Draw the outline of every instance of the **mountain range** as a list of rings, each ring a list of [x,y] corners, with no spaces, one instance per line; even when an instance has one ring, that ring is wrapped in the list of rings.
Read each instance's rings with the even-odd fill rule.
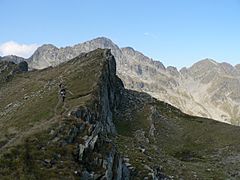
[[[210,119],[188,115],[167,103],[154,98],[147,93],[126,89],[122,81],[116,74],[116,60],[109,49],[97,49],[88,53],[82,53],[74,58],[55,67],[49,67],[39,70],[28,71],[28,65],[25,61],[18,64],[12,62],[0,61],[0,168],[0,179],[70,179],[93,180],[128,180],[137,179],[170,180],[189,179],[193,180],[206,179],[240,179],[239,169],[240,165],[240,127],[227,124]],[[59,92],[63,87],[67,93],[64,101]],[[159,62],[148,61],[155,67],[158,62],[159,68],[163,68]],[[139,68],[135,73],[144,74]],[[174,69],[166,67],[166,73]],[[175,75],[175,70],[171,73]]]
[[[187,114],[209,118],[239,126],[240,120],[240,64],[233,66],[227,63],[219,63],[211,59],[205,59],[198,62],[187,68],[185,67],[178,71],[174,66],[165,67],[161,62],[152,59],[137,51],[130,47],[120,48],[109,39],[104,37],[100,37],[92,40],[69,47],[59,48],[50,44],[46,44],[38,48],[29,59],[26,59],[31,69],[43,69],[51,66],[55,66],[63,62],[65,62],[79,55],[79,54],[89,52],[98,48],[107,48],[111,50],[116,60],[117,66],[117,74],[123,81],[126,88],[147,93],[158,99],[166,102],[180,109]],[[0,58],[6,60],[6,59],[13,60],[16,62],[22,61],[25,59],[15,56],[9,56]]]

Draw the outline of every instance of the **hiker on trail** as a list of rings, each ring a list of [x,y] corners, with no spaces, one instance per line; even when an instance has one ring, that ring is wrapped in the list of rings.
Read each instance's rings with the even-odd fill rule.
[[[62,82],[61,84],[60,82],[59,86],[60,90],[60,95],[63,103],[66,97],[66,93],[67,91],[70,95],[74,95],[69,89],[65,88],[65,87]]]
[[[62,98],[62,102],[64,102],[66,95],[66,90],[67,89],[63,88],[60,90],[60,94]]]
[[[62,83],[59,85],[60,91],[60,95],[62,99],[62,101],[63,103],[66,97],[66,87],[65,89]]]

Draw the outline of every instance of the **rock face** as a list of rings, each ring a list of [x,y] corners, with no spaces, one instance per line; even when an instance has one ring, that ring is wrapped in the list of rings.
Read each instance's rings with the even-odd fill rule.
[[[20,73],[27,72],[28,70],[28,63],[26,61],[22,61],[18,64],[13,63],[15,62],[9,61],[0,61],[0,83],[2,83],[7,82],[11,80],[15,74]]]
[[[26,61],[22,61],[17,65],[17,69],[16,67],[15,72],[27,72],[28,70],[28,63]]]
[[[9,55],[9,56],[0,57],[0,61],[9,61],[13,62],[17,64],[25,60],[24,58],[13,55]]]
[[[130,178],[129,171],[125,166],[119,153],[118,153],[114,144],[110,139],[105,137],[109,135],[115,135],[116,133],[115,125],[113,123],[113,113],[115,112],[121,101],[121,95],[124,89],[122,81],[116,76],[116,65],[114,57],[111,55],[110,50],[97,50],[86,55],[89,60],[94,60],[94,57],[99,56],[99,52],[103,61],[98,63],[102,66],[99,78],[97,82],[96,88],[92,93],[95,97],[90,106],[82,106],[75,108],[70,112],[71,116],[70,117],[76,118],[77,122],[69,131],[68,136],[64,138],[67,144],[76,143],[77,139],[83,141],[83,143],[77,143],[78,147],[75,156],[78,162],[82,164],[80,172],[80,178],[85,179],[114,179],[112,178],[122,179],[122,177]],[[88,134],[82,137],[81,135],[87,130]],[[76,57],[73,61],[77,59]],[[100,169],[102,170],[95,170]]]
[[[116,146],[112,139],[107,137],[116,136],[116,130],[113,120],[113,115],[116,111],[121,101],[121,95],[125,89],[122,82],[116,75],[116,62],[110,50],[98,49],[92,52],[78,56],[67,63],[55,69],[50,68],[40,71],[34,71],[27,75],[27,82],[23,76],[23,82],[19,81],[22,77],[13,77],[10,83],[5,81],[6,87],[0,87],[1,91],[0,95],[2,103],[0,109],[0,115],[1,119],[0,126],[11,126],[9,119],[25,123],[20,125],[16,133],[12,134],[10,139],[4,137],[8,131],[0,133],[0,178],[13,178],[15,175],[13,171],[6,170],[6,168],[20,168],[16,177],[26,179],[31,178],[43,179],[50,174],[45,172],[54,167],[51,171],[50,178],[63,177],[68,178],[73,177],[83,179],[130,179],[130,170],[125,164],[122,157],[117,150]],[[58,83],[64,83],[67,87],[69,95],[64,105],[56,95],[58,91]],[[3,166],[6,162],[7,153],[10,153],[12,157],[19,159],[18,163],[7,166]],[[22,62],[17,65],[12,62],[3,62],[13,65],[18,70],[24,71],[28,68],[26,62]],[[64,163],[69,172],[62,171],[60,167]],[[61,71],[61,76],[62,80],[55,81]],[[34,91],[34,95],[29,95],[30,91]],[[32,124],[34,116],[36,123]],[[16,82],[21,83],[19,88]],[[37,113],[31,115],[34,110]],[[53,99],[53,103],[51,106],[51,99]],[[27,156],[23,155],[26,151]],[[47,104],[43,105],[46,100]],[[31,165],[27,164],[28,160]],[[51,80],[54,76],[55,80]],[[60,172],[65,174],[57,174]],[[12,152],[17,151],[17,154]]]
[[[98,48],[106,48],[111,49],[116,58],[122,58],[118,56],[116,56],[120,54],[118,47],[116,45],[106,38],[98,38],[93,41],[89,41],[81,44],[76,45],[72,47],[58,48],[53,45],[50,44],[44,45],[38,48],[34,53],[28,60],[31,67],[38,69],[46,68],[46,67],[50,66],[54,66],[60,63],[64,62],[73,58],[84,52],[89,52]]]
[[[75,57],[81,53],[88,52],[97,48],[110,48],[117,61],[117,73],[124,83],[127,88],[139,91],[146,92],[160,100],[167,102],[179,108],[184,112],[194,115],[211,118],[221,121],[233,124],[238,125],[240,120],[240,104],[239,100],[240,74],[239,65],[233,66],[226,63],[218,63],[211,59],[207,59],[200,61],[189,68],[184,68],[179,71],[174,67],[165,67],[161,62],[152,60],[130,47],[120,48],[107,38],[99,38],[70,47],[62,48],[59,49],[52,45],[44,45],[37,50],[28,61],[29,61],[30,67],[40,69],[50,66],[54,66],[59,63],[63,62]]]

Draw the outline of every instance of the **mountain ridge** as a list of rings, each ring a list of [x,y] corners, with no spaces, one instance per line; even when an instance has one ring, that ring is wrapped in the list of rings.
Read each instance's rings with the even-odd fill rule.
[[[117,63],[117,73],[123,81],[126,87],[134,90],[146,92],[160,100],[165,101],[179,108],[186,113],[219,120],[228,123],[238,125],[240,114],[239,108],[240,108],[239,98],[240,74],[240,65],[233,66],[227,63],[220,63],[208,58],[200,61],[187,68],[186,67],[179,70],[172,66],[166,67],[159,61],[155,61],[130,47],[120,48],[109,39],[104,37],[100,37],[89,41],[72,46],[68,46],[64,48],[59,48],[52,46],[38,53],[38,49],[28,60],[29,66],[33,68],[44,68],[50,66],[55,66],[60,63],[64,62],[82,53],[88,52],[97,48],[108,48],[112,50],[112,54],[115,56]]]
[[[83,53],[76,57],[55,67],[50,67],[43,69],[14,74],[10,80],[2,83],[0,87],[0,125],[1,129],[0,134],[0,179],[78,179],[107,180],[116,179],[120,180],[137,179],[157,179],[161,180],[182,179],[236,179],[240,178],[239,169],[239,145],[240,127],[230,125],[210,119],[187,115],[178,109],[143,92],[125,89],[123,83],[116,73],[116,60],[109,49],[97,49],[88,53]],[[63,85],[66,90],[66,97],[63,101],[59,92]],[[10,69],[18,65],[8,61]]]

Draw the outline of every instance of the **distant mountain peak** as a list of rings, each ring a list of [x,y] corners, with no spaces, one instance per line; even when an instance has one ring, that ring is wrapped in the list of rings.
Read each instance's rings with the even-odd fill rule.
[[[224,62],[222,63],[220,63],[221,69],[222,67],[224,71],[227,71],[227,73],[230,73],[235,71],[237,69],[235,67],[228,63]]]
[[[218,65],[218,61],[217,63],[215,60],[208,58],[203,59],[194,64],[203,64],[205,65],[209,64]]]
[[[38,50],[42,50],[55,49],[59,49],[57,47],[52,44],[44,44],[37,49]]]
[[[129,46],[127,47],[120,48],[124,50],[134,51],[136,50],[132,47]]]
[[[109,38],[102,36],[103,37],[98,37],[92,40],[93,41],[97,40],[102,41],[107,41],[111,42],[113,41]]]
[[[25,60],[24,58],[14,55],[8,55],[6,56],[0,57],[0,60],[3,61],[11,61],[17,64]]]
[[[211,71],[215,68],[215,69],[219,67],[219,63],[218,63],[212,59],[207,58],[202,60],[201,60],[195,63],[189,68],[188,67],[189,72],[194,73],[205,73]]]
[[[29,60],[31,68],[41,69],[50,66],[55,66],[62,62],[64,62],[76,57],[80,54],[89,52],[98,48],[106,49],[110,49],[116,60],[118,76],[123,80],[125,85],[127,88],[146,92],[159,99],[178,107],[185,112],[189,114],[212,118],[226,122],[239,123],[232,117],[239,117],[240,111],[234,111],[234,114],[224,107],[227,105],[231,108],[240,107],[239,87],[240,87],[238,79],[240,74],[240,65],[233,66],[227,63],[221,63],[209,58],[205,58],[188,68],[183,68],[179,71],[174,67],[166,67],[159,61],[155,61],[147,56],[131,47],[119,48],[111,39],[104,37],[97,37],[97,38],[72,46],[64,47],[59,49],[51,44],[47,44],[40,47]],[[230,105],[225,103],[231,103]]]
[[[95,42],[96,43],[100,43],[104,45],[104,46],[115,45],[112,40],[106,37],[98,37],[89,41],[84,42],[87,43],[91,43]]]
[[[137,56],[141,57],[142,58],[152,60],[152,59],[146,56],[142,53],[138,51],[131,47],[125,47],[121,48],[122,51],[128,54],[130,54],[134,56],[134,55]]]

